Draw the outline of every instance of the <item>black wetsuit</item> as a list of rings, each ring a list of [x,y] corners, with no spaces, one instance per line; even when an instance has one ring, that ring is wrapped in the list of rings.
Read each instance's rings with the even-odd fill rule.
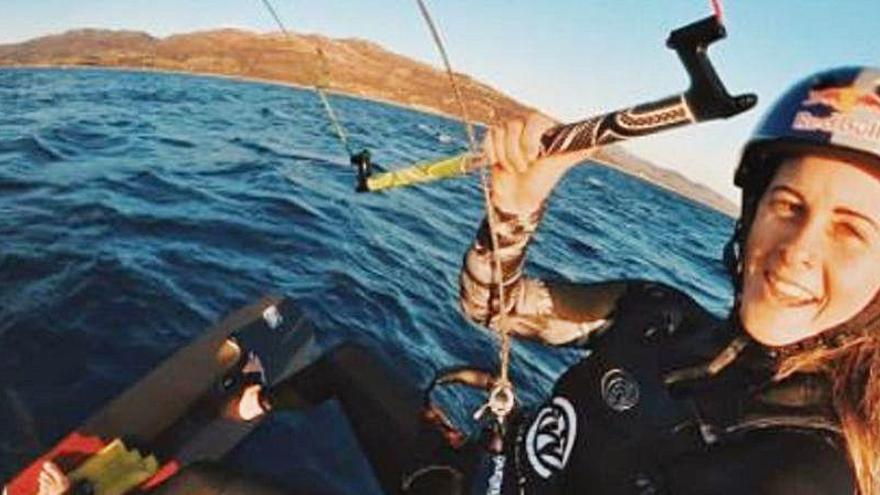
[[[737,335],[727,323],[717,320],[684,294],[664,286],[645,282],[627,282],[616,300],[607,325],[582,343],[594,351],[559,377],[550,400],[519,424],[505,479],[505,493],[522,493],[669,494],[853,494],[853,480],[824,382],[819,376],[797,375],[779,383],[771,380],[775,359],[764,348]],[[605,293],[618,292],[610,286],[581,286],[577,291]],[[721,369],[713,374],[708,365],[714,361]],[[725,363],[723,350],[727,350],[733,361]]]
[[[716,319],[687,295],[666,286],[642,281],[623,281],[594,284],[564,284],[525,279],[521,276],[525,249],[539,217],[515,218],[502,216],[501,249],[506,301],[500,301],[491,275],[491,262],[484,228],[466,257],[462,280],[462,305],[467,315],[489,326],[496,324],[497,308],[504,303],[516,324],[517,334],[592,351],[559,378],[549,399],[534,411],[522,412],[508,432],[501,494],[587,493],[592,494],[854,494],[854,481],[823,377],[797,374],[783,381],[772,380],[776,361],[771,352],[746,338],[736,325]],[[455,449],[437,428],[422,421],[424,410],[421,391],[368,350],[348,345],[329,354],[272,391],[275,408],[293,408],[334,397],[340,399],[386,493],[471,493],[471,487],[487,483],[474,477],[483,452],[473,443]]]

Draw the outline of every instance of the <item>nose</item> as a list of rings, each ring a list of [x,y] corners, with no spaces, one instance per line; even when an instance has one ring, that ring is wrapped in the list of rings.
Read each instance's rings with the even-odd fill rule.
[[[817,264],[823,249],[823,230],[819,222],[813,219],[806,219],[792,227],[791,231],[781,244],[779,250],[781,260],[788,266],[792,268],[813,268]]]

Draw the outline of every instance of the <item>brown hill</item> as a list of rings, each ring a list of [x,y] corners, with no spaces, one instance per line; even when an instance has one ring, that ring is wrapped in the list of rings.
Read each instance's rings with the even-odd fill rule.
[[[289,38],[279,34],[261,34],[229,29],[175,35],[160,39],[140,32],[82,29],[39,38],[15,45],[0,45],[0,65],[45,65],[125,67],[192,72],[271,80],[309,87],[319,85],[331,90],[452,115],[460,114],[445,73],[429,65],[415,61],[386,50],[374,43],[357,39],[338,40],[316,35],[292,34]],[[467,76],[458,74],[472,119],[482,122],[505,120],[534,110]],[[325,54],[326,64],[318,54],[319,48]]]
[[[457,116],[460,112],[445,72],[389,51],[372,42],[358,39],[333,39],[318,35],[293,34],[289,37],[278,34],[261,34],[235,29],[226,29],[175,35],[160,39],[142,32],[95,29],[80,29],[14,44],[0,45],[0,66],[78,66],[123,67],[150,70],[167,70],[266,80],[308,87],[319,85],[330,90],[367,98],[381,100],[421,110]],[[731,203],[706,187],[692,182],[674,172],[657,167],[633,156],[617,146],[609,146],[599,155],[600,159],[627,173],[638,176],[729,214],[736,209]],[[533,109],[466,75],[457,74],[472,119],[483,123],[493,123],[525,115]],[[318,54],[319,49],[325,54],[324,61]]]

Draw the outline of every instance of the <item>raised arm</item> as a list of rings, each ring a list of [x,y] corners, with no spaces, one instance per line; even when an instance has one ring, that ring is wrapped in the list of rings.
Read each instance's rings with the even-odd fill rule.
[[[555,123],[540,115],[534,114],[525,121],[511,121],[504,126],[490,129],[483,143],[484,149],[493,164],[491,200],[496,222],[495,226],[502,276],[497,276],[492,252],[493,245],[486,219],[481,224],[474,243],[465,256],[460,279],[460,301],[463,312],[475,322],[497,329],[502,304],[509,316],[510,329],[517,335],[556,345],[577,343],[585,339],[591,332],[604,326],[616,300],[623,289],[623,284],[563,285],[524,277],[523,268],[527,246],[540,222],[547,198],[555,186],[570,168],[588,157],[590,152],[578,152],[537,159],[541,134]],[[499,281],[504,289],[504,302],[500,299]]]

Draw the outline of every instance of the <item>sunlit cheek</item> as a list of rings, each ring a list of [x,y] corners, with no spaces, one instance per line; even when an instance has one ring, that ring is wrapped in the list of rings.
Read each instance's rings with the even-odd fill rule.
[[[873,256],[857,259],[849,259],[829,271],[830,277],[828,291],[830,318],[842,322],[859,313],[877,294],[880,289],[880,258]]]
[[[748,329],[760,332],[762,328],[769,324],[765,321],[767,314],[762,307],[761,288],[761,283],[756,274],[762,273],[758,268],[760,259],[754,256],[748,256],[744,268],[744,281],[740,312],[740,316]]]

